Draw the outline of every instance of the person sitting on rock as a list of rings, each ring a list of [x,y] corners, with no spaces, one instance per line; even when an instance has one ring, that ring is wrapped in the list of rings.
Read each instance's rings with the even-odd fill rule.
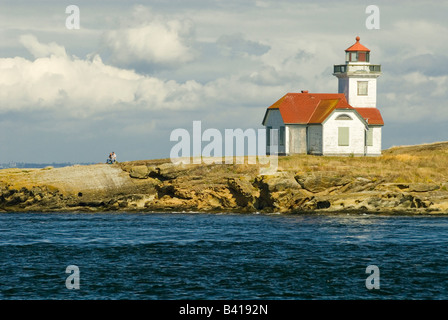
[[[112,164],[113,162],[113,155],[114,154],[110,153],[108,158],[106,162],[108,164]]]
[[[116,156],[115,152],[112,152],[112,163],[115,163],[116,161],[117,156]]]

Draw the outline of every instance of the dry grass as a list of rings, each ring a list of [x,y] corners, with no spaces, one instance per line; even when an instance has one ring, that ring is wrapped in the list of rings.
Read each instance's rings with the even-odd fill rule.
[[[426,145],[407,147],[395,147],[384,151],[382,156],[378,157],[327,157],[303,155],[281,157],[279,160],[279,166],[282,170],[296,172],[332,171],[332,174],[338,174],[356,177],[361,177],[381,179],[385,179],[391,182],[404,183],[442,183],[448,181],[448,143],[441,143],[436,146],[432,145]]]
[[[306,155],[283,156],[278,158],[279,170],[297,173],[328,172],[335,176],[362,177],[377,180],[382,179],[389,182],[404,183],[435,183],[439,184],[448,182],[448,142],[410,146],[393,147],[383,151],[383,155],[379,157],[329,157]],[[222,158],[222,164],[209,165],[205,168],[199,169],[198,174],[209,178],[228,175],[228,176],[245,174],[250,176],[257,175],[260,165],[248,164],[247,157],[244,164],[225,165]],[[156,165],[171,161],[168,159],[134,161],[127,164],[135,165],[139,164]],[[236,157],[233,162],[236,163]]]

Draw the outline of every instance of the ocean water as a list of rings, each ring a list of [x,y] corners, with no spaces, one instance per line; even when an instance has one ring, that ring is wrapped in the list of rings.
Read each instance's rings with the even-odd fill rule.
[[[448,299],[448,216],[310,215],[210,214],[168,213],[164,214],[120,213],[81,214],[73,213],[42,214],[32,213],[2,213],[0,217],[0,300],[55,299],[147,300],[210,299],[329,300],[364,299]],[[372,275],[366,272],[366,267],[377,266],[376,278],[365,281]],[[65,269],[69,266],[75,266],[80,270],[77,274]],[[380,286],[367,288],[366,282]]]

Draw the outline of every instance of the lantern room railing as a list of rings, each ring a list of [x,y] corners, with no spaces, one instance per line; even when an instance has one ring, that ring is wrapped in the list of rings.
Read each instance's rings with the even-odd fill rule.
[[[334,72],[335,74],[339,73],[354,72],[363,72],[380,73],[381,71],[381,65],[363,64],[345,64],[343,65],[334,65]]]

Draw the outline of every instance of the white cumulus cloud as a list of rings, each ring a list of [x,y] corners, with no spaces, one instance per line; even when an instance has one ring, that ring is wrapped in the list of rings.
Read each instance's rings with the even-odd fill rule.
[[[24,46],[35,58],[39,58],[44,57],[51,55],[55,55],[60,57],[64,57],[67,55],[64,47],[59,45],[54,42],[47,44],[41,44],[35,36],[30,34],[20,36],[19,40]]]
[[[194,57],[194,51],[191,44],[193,40],[194,30],[194,26],[191,20],[170,18],[160,15],[152,15],[148,8],[140,6],[135,8],[131,18],[121,23],[117,29],[111,30],[104,33],[103,38],[104,45],[110,50],[111,57],[113,62],[123,65],[132,65],[136,63],[140,63],[164,65],[174,65],[191,61]]]
[[[32,60],[20,57],[0,58],[0,112],[35,110],[51,110],[68,116],[83,117],[125,108],[162,109],[174,109],[179,108],[188,109],[197,107],[198,96],[201,86],[193,80],[182,83],[174,81],[165,81],[157,78],[139,74],[132,70],[128,70],[105,64],[99,55],[93,55],[83,59],[65,54],[65,48],[54,43],[46,44],[40,43],[33,35],[21,36],[21,41],[36,58]]]

